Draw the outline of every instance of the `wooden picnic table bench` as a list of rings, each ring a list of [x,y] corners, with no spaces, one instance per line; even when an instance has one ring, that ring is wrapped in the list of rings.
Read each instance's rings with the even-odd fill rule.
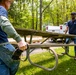
[[[58,56],[56,52],[55,51],[55,50],[49,48],[52,47],[59,47],[72,46],[76,46],[76,44],[67,44],[63,43],[65,42],[61,43],[52,44],[54,43],[50,44],[52,43],[48,44],[50,43],[44,43],[46,40],[52,37],[53,38],[62,38],[60,39],[72,38],[76,37],[76,35],[64,34],[57,33],[42,31],[30,29],[26,29],[22,28],[24,29],[19,28],[15,28],[18,33],[22,36],[24,36],[26,42],[26,36],[28,35],[32,36],[30,38],[30,43],[28,44],[29,46],[29,48],[26,52],[26,59],[24,60],[27,60],[28,59],[30,63],[45,70],[50,71],[54,70],[57,66],[58,64]],[[52,54],[55,59],[54,58],[55,62],[55,63],[53,67],[51,68],[47,68],[43,66],[36,64],[31,61],[30,56],[31,52],[35,50],[37,48],[43,48],[41,49],[45,48],[43,49],[48,49],[49,53],[51,54],[52,52]],[[40,44],[32,44],[32,40],[33,36],[39,36],[46,37],[45,41],[44,39]],[[66,55],[71,56],[69,54]]]
[[[25,29],[15,28],[17,32],[21,35],[25,36],[26,35],[34,35],[38,36],[47,37],[60,38],[72,38],[76,37],[76,35],[63,34],[51,32],[42,31],[38,30],[29,29]]]

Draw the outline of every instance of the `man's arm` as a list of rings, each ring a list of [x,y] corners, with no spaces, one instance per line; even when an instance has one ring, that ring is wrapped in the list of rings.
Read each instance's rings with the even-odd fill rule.
[[[66,26],[65,33],[65,35],[68,31],[69,27],[67,26]]]
[[[2,16],[0,16],[0,22],[1,20],[0,25],[2,29],[6,34],[14,39],[18,42],[21,41],[20,35],[18,34],[17,33],[14,28],[10,22],[6,17]]]
[[[20,36],[16,31],[10,22],[6,17],[2,16],[0,16],[0,25],[3,31],[9,36],[14,39],[15,39],[18,44],[19,48],[22,50],[27,49],[27,47],[26,44],[27,46],[26,42],[22,41],[21,37]]]

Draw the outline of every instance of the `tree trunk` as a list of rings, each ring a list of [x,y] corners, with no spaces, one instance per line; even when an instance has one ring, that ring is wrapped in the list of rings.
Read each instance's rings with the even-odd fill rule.
[[[32,0],[32,29],[34,29],[34,5],[33,7],[34,3],[34,0]]]
[[[40,30],[42,30],[42,0],[40,0]]]

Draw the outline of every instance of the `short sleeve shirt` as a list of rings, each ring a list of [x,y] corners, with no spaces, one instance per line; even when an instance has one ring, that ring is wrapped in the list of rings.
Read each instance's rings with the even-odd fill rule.
[[[67,26],[69,27],[69,34],[75,34],[76,36],[76,20],[73,21],[71,20],[67,22]]]
[[[0,6],[0,15],[2,16],[6,16],[4,17],[8,18],[8,13],[6,9],[2,6]]]
[[[0,25],[0,43],[8,42],[7,35],[2,29]],[[0,16],[4,16],[4,17],[8,18],[8,13],[6,9],[2,6],[0,6]]]

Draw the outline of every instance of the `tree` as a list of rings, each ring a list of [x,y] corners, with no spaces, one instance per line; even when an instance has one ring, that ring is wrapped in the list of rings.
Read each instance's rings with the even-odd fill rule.
[[[14,4],[12,4],[14,5],[10,7],[14,9],[10,9],[9,12],[9,17],[14,26],[17,27],[25,28],[30,29],[42,30],[42,25],[45,24],[45,25],[49,23],[51,26],[51,22],[53,25],[59,25],[64,23],[64,22],[69,20],[70,18],[70,13],[74,11],[75,13],[76,9],[76,4],[75,0],[47,0],[49,1],[43,0],[15,0]]]

